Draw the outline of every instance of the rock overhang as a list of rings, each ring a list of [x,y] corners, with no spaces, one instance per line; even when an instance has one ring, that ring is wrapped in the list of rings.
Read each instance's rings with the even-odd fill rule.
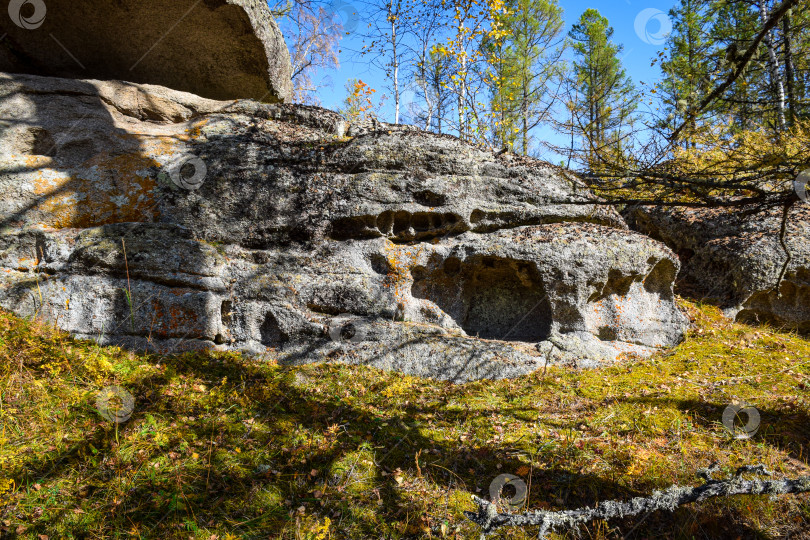
[[[790,261],[779,239],[783,212],[780,208],[765,210],[754,208],[679,209],[651,207],[646,208],[634,207],[627,209],[627,216],[635,229],[665,243],[679,255],[683,269],[679,278],[682,294],[715,303],[731,318],[748,323],[765,323],[791,331],[810,334],[810,251],[807,240],[810,230],[810,206],[800,200],[787,213],[784,244],[790,252]]]
[[[4,24],[5,36],[0,43],[0,71],[79,79],[121,80],[160,85],[214,99],[252,99],[269,102],[287,100],[291,95],[291,64],[286,44],[266,2],[262,0],[125,0],[48,0],[27,2],[10,2],[8,9],[12,24]]]

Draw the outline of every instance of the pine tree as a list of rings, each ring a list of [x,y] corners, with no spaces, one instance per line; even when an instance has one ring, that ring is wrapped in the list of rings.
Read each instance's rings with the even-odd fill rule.
[[[711,30],[710,39],[717,52],[718,69],[721,73],[720,78],[724,77],[727,72],[736,68],[744,51],[748,48],[759,28],[758,16],[750,8],[750,4],[738,1],[720,2],[715,11],[715,22]],[[762,112],[758,104],[758,86],[763,79],[764,73],[760,62],[754,60],[748,64],[744,73],[715,105],[714,109],[716,113],[731,117],[734,121],[733,132],[756,129],[761,119]]]
[[[810,119],[810,10],[802,10],[796,9],[791,14],[789,25],[790,29],[793,73],[792,83],[794,87],[795,115],[797,119]]]
[[[627,75],[618,56],[623,48],[611,41],[614,31],[607,19],[594,9],[588,9],[582,15],[578,23],[573,26],[569,34],[575,55],[573,70],[575,94],[572,104],[574,118],[571,130],[580,137],[585,156],[584,161],[591,171],[602,170],[625,159],[622,143],[636,107],[635,90],[632,81]]]
[[[664,77],[661,85],[663,106],[668,116],[668,125],[673,126],[688,120],[691,133],[697,129],[697,118],[685,118],[686,111],[701,99],[712,87],[714,47],[709,35],[711,29],[712,13],[710,0],[680,0],[679,5],[670,11],[669,15],[673,23],[673,30],[667,40],[666,48],[668,52],[667,56],[662,60],[661,67]],[[684,142],[687,146],[689,142],[688,136]]]
[[[547,119],[553,99],[552,82],[560,76],[560,60],[563,50],[563,13],[556,0],[506,0],[506,14],[500,17],[500,24],[504,27],[503,38],[496,41],[485,43],[492,68],[492,94],[491,103],[496,123],[495,135],[498,142],[511,148],[518,141],[521,153],[528,154],[531,130]]]

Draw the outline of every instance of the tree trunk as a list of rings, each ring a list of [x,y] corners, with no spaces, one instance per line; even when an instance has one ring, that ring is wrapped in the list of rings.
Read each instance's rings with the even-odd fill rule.
[[[425,131],[429,131],[432,121],[433,111],[434,105],[431,97],[430,88],[430,84],[428,81],[428,73],[427,69],[428,63],[428,45],[426,41],[423,41],[419,69],[420,77],[419,84],[422,88],[425,100],[427,110],[423,128]]]
[[[399,124],[400,110],[400,95],[398,83],[398,72],[399,64],[397,54],[397,18],[393,8],[393,0],[389,4],[389,20],[391,24],[392,61],[393,73],[393,79],[395,106],[395,115],[394,124]]]
[[[785,106],[785,94],[773,37],[771,32],[768,32],[764,39],[765,44],[768,52],[768,62],[770,70],[771,80],[771,84],[776,94],[777,108],[779,127],[780,132],[785,131],[786,127]],[[768,12],[767,0],[761,0],[760,5],[760,15],[763,25],[767,22],[769,13]]]
[[[459,128],[459,135],[462,140],[467,140],[466,135],[466,117],[464,108],[466,100],[466,65],[467,63],[466,56],[463,56],[461,66],[461,82],[458,100]]]
[[[792,10],[789,10],[783,18],[784,50],[785,72],[786,85],[788,101],[788,111],[789,121],[791,125],[795,122],[796,114],[796,104],[794,83],[795,73],[793,62],[793,57],[791,35],[792,30],[791,23]]]
[[[699,470],[698,474],[705,482],[695,487],[674,485],[662,491],[657,491],[648,497],[636,497],[629,501],[602,501],[593,508],[587,507],[570,510],[550,511],[541,510],[517,514],[499,513],[496,504],[473,495],[472,499],[478,507],[477,512],[464,511],[464,516],[482,528],[481,539],[503,527],[540,527],[538,538],[544,540],[549,532],[556,531],[577,532],[579,526],[595,520],[625,519],[629,517],[664,510],[673,511],[680,506],[713,498],[746,495],[758,496],[767,495],[774,497],[780,495],[806,493],[810,491],[810,477],[806,476],[793,479],[769,480],[743,478],[744,474],[771,475],[762,465],[739,467],[731,478],[722,481],[713,479],[712,474],[718,472],[716,464],[706,469]]]
[[[528,86],[524,78],[523,83],[523,92],[521,108],[522,106],[522,119],[523,123],[522,132],[522,152],[524,155],[528,155],[528,113]]]

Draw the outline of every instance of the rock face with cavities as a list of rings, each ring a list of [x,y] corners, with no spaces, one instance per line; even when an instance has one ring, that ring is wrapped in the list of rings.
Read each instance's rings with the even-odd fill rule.
[[[629,208],[625,213],[636,230],[664,242],[678,254],[683,266],[679,280],[683,294],[717,304],[730,317],[742,322],[767,324],[792,331],[810,334],[810,204],[798,200],[791,208],[787,216],[784,239],[790,259],[780,241],[783,209],[777,208],[764,212],[748,208],[711,209]]]
[[[163,87],[111,81],[72,80],[25,75],[0,75],[0,216],[0,305],[19,314],[40,316],[81,337],[163,352],[207,348],[245,351],[290,363],[340,360],[455,381],[519,376],[549,364],[602,365],[625,355],[645,355],[681,341],[687,322],[674,303],[673,283],[680,264],[664,244],[628,230],[622,218],[609,207],[596,204],[584,184],[566,172],[535,160],[488,152],[451,137],[380,124],[371,131],[352,130],[338,114],[314,107],[211,100]]]

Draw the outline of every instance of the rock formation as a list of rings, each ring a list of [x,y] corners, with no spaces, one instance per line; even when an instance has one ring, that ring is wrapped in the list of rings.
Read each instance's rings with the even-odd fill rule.
[[[291,68],[289,52],[265,0],[11,0],[7,5],[12,24],[3,24],[4,36],[0,42],[0,71],[72,78],[109,80],[114,79],[161,85],[214,99],[234,99],[243,98],[271,102],[287,99],[291,93]]]
[[[0,178],[2,229],[0,240],[0,305],[22,315],[40,315],[81,337],[160,351],[208,348],[241,350],[271,356],[288,363],[338,360],[458,381],[522,375],[550,363],[601,364],[626,353],[643,355],[681,341],[686,320],[674,304],[672,285],[679,266],[675,255],[662,244],[627,229],[623,219],[609,207],[596,205],[584,185],[565,172],[531,159],[488,153],[452,137],[392,128],[348,137],[345,122],[337,113],[311,107],[211,100],[158,86],[20,75],[0,75]]]
[[[778,290],[776,286],[787,256],[779,240],[783,210],[775,209],[763,214],[749,209],[694,209],[634,208],[625,213],[635,229],[664,242],[679,255],[682,265],[679,279],[686,295],[715,302],[731,317],[744,322],[760,322],[805,333],[810,332],[810,246],[807,241],[810,236],[810,205],[800,201],[794,205],[788,216],[785,241],[792,257]]]

